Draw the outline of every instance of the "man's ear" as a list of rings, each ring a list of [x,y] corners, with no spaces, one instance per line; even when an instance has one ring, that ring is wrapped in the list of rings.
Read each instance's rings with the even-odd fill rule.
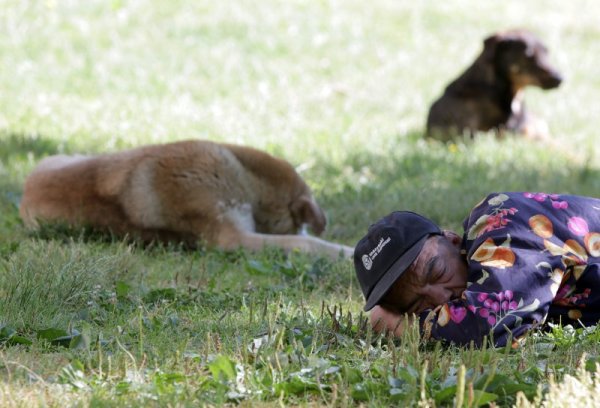
[[[290,207],[294,219],[300,224],[308,224],[314,234],[318,236],[324,231],[326,224],[326,217],[322,210],[311,196],[303,195],[293,202]]]
[[[457,247],[460,247],[462,242],[462,238],[457,234],[455,232],[448,230],[443,230],[443,236],[450,241],[451,244]]]

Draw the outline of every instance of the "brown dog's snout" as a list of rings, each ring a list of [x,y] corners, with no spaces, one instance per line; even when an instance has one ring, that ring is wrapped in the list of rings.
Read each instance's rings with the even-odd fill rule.
[[[537,70],[533,70],[538,72],[535,75],[538,79],[540,87],[543,89],[550,89],[558,87],[564,80],[563,76],[554,66],[549,60],[547,53],[543,52],[536,59]]]
[[[542,89],[552,89],[558,87],[562,83],[564,79],[561,73],[555,70],[550,70],[545,72],[545,75],[541,76],[540,82]]]

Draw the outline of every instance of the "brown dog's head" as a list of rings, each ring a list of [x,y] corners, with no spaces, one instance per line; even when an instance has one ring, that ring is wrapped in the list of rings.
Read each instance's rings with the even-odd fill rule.
[[[563,79],[561,75],[549,62],[548,51],[544,44],[531,32],[524,30],[512,30],[498,33],[485,39],[483,57],[493,65],[497,75],[509,79],[515,92],[528,85],[538,86],[543,89],[550,89],[558,87]]]

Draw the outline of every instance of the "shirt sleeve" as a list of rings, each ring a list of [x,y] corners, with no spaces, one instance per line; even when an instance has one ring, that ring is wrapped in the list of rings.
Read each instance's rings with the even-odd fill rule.
[[[481,345],[486,336],[497,346],[503,346],[512,339],[517,339],[530,329],[543,322],[564,274],[564,242],[553,240],[551,220],[520,204],[519,198],[501,194],[494,194],[489,196],[476,207],[465,221],[464,250],[469,271],[467,287],[461,298],[420,314],[421,329],[424,337],[441,340],[460,345]]]

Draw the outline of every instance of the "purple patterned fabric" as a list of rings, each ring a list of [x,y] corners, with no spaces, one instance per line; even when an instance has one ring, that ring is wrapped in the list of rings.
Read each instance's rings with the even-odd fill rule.
[[[469,269],[467,288],[461,298],[421,313],[420,318],[421,329],[424,337],[443,340],[460,345],[481,344],[485,335],[492,339],[496,346],[503,346],[511,339],[518,339],[531,329],[549,321],[589,325],[596,324],[600,319],[600,200],[588,197],[524,192],[491,194],[474,207],[464,224],[463,248]]]

